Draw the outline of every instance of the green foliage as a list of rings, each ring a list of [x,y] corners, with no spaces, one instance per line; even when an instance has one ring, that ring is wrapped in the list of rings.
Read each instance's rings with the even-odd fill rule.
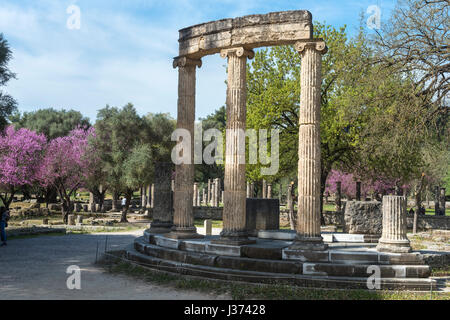
[[[224,173],[224,166],[221,164],[217,164],[215,163],[211,165],[201,164],[203,165],[195,165],[195,181],[201,181],[205,182],[209,179],[219,178],[223,181]],[[213,113],[209,115],[205,118],[199,118],[202,123],[203,133],[207,130],[212,128],[216,129],[220,131],[224,134],[226,126],[226,109],[224,105],[217,110]],[[212,141],[207,142],[203,142],[203,151],[207,144],[211,143]]]
[[[90,127],[89,119],[83,116],[80,112],[72,110],[67,111],[65,110],[56,110],[52,108],[48,108],[30,112],[26,112],[21,115],[19,113],[10,118],[12,122],[17,128],[26,128],[40,133],[44,133],[49,140],[59,137],[62,137],[68,135],[70,131],[79,126],[86,127]]]
[[[139,117],[133,105],[129,103],[121,109],[107,106],[99,111],[95,125],[96,137],[93,143],[102,163],[103,170],[106,174],[104,184],[116,194],[129,193],[140,187],[151,183],[154,171],[155,163],[161,161],[170,161],[170,156],[173,143],[170,139],[171,134],[175,126],[175,121],[166,114],[149,114],[145,117]]]
[[[153,167],[152,147],[148,144],[143,144],[141,145],[136,145],[131,151],[127,158],[123,164],[124,176],[123,183],[128,187],[132,189],[136,188],[136,186],[143,186],[147,183],[152,180],[154,171],[148,169]]]
[[[367,119],[375,111],[359,101],[357,97],[364,90],[360,85],[360,78],[371,74],[371,66],[367,62],[370,56],[370,51],[366,45],[364,34],[360,34],[356,39],[348,40],[345,27],[339,29],[315,22],[315,37],[324,39],[329,49],[327,54],[322,57],[322,74],[323,80],[321,94],[322,111],[321,132],[322,167],[322,180],[325,180],[333,165],[340,163],[350,163],[355,159],[354,154],[359,141],[360,133],[367,123]],[[265,177],[269,180],[275,180],[285,176],[295,179],[297,174],[298,148],[298,120],[300,96],[300,83],[301,55],[291,46],[279,46],[260,50],[256,54],[248,69],[247,80],[248,87],[247,114],[247,128],[262,129],[280,129],[280,169],[278,175],[274,177]],[[260,164],[247,166],[247,175],[253,180],[261,180],[260,169]]]
[[[8,122],[8,118],[15,112],[17,108],[17,104],[15,100],[9,95],[1,90],[1,87],[5,85],[10,80],[15,78],[15,74],[10,71],[7,66],[9,61],[12,57],[12,52],[10,49],[7,41],[4,37],[2,33],[0,33],[0,131],[4,129]]]

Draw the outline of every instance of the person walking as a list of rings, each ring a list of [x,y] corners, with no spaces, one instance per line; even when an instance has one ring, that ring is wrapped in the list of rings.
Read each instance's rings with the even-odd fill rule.
[[[0,232],[1,240],[2,244],[0,246],[6,246],[7,244],[6,232],[5,228],[9,225],[7,223],[9,219],[9,211],[3,206],[1,206],[0,209]]]

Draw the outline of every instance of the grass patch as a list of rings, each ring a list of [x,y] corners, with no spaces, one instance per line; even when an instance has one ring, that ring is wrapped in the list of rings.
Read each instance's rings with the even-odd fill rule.
[[[125,275],[156,284],[168,286],[182,290],[192,290],[216,294],[229,294],[233,300],[253,299],[266,300],[363,300],[450,300],[450,293],[426,292],[388,291],[352,290],[319,289],[307,288],[285,285],[273,285],[242,283],[226,282],[185,277],[174,274],[169,274],[153,270],[127,262],[120,260],[113,262],[100,262],[108,273]]]
[[[431,269],[431,276],[438,277],[446,276],[450,276],[450,266],[446,266],[442,267],[435,267]]]

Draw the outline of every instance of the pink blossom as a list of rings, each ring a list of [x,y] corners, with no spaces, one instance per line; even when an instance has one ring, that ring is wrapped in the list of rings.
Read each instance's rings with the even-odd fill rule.
[[[46,138],[43,134],[39,134],[26,128],[15,130],[14,126],[8,126],[5,130],[3,135],[0,135],[0,185],[9,189],[25,185],[31,185],[36,181],[38,172],[46,142]]]

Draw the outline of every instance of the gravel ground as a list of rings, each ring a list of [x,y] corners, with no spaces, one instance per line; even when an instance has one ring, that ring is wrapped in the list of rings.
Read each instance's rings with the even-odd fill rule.
[[[229,297],[189,291],[178,291],[172,288],[141,282],[133,278],[121,275],[114,275],[104,272],[102,268],[94,265],[96,254],[97,242],[100,247],[99,251],[104,250],[106,236],[108,250],[115,249],[120,249],[132,243],[134,238],[142,235],[142,230],[129,232],[88,234],[57,236],[42,236],[24,239],[13,239],[8,242],[8,246],[0,248],[0,300],[11,299],[148,299],[188,299],[199,300],[228,299]],[[70,265],[78,265],[81,270],[81,289],[68,290],[66,283],[70,275],[65,272]]]

